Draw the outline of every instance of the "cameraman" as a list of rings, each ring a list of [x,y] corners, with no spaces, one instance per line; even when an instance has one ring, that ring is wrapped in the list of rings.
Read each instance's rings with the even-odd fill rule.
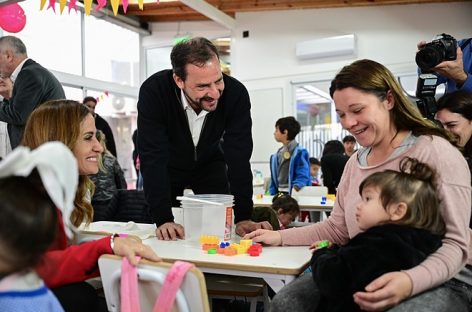
[[[457,56],[455,60],[450,60],[441,62],[432,69],[438,76],[437,86],[438,85],[446,82],[446,93],[455,92],[453,91],[462,90],[472,92],[472,47],[471,38],[459,40],[457,43]],[[418,49],[421,50],[428,42],[422,41],[417,44]],[[421,68],[418,72],[422,73]]]

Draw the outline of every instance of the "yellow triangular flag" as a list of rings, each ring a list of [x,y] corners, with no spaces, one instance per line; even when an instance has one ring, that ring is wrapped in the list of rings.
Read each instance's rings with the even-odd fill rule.
[[[60,0],[60,13],[62,16],[62,13],[66,5],[67,1],[68,0]]]
[[[46,0],[41,0],[40,6],[40,10],[44,10],[43,9],[46,3]]]
[[[89,16],[91,12],[91,8],[93,0],[84,0],[84,7],[86,15]]]
[[[143,10],[143,6],[144,2],[143,4],[144,1],[142,0],[138,0],[138,6],[140,10]]]
[[[115,16],[117,15],[119,6],[120,0],[110,0],[113,12]]]

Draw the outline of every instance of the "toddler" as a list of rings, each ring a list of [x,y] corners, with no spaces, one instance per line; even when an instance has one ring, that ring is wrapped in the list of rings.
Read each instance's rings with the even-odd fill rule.
[[[272,226],[273,230],[277,230],[284,229],[298,216],[300,211],[299,206],[297,201],[289,195],[280,193],[273,197],[272,207],[255,207],[252,216],[252,220],[256,222],[268,221]]]
[[[40,262],[43,254],[49,247],[56,237],[58,218],[57,208],[54,202],[68,202],[71,206],[73,197],[68,196],[71,192],[66,190],[75,190],[77,177],[77,165],[70,151],[61,143],[53,142],[33,152],[24,147],[19,147],[7,156],[0,164],[0,209],[1,213],[0,226],[0,311],[5,312],[54,312],[64,311],[57,299],[32,268]],[[63,216],[69,217],[71,214],[61,208]]]

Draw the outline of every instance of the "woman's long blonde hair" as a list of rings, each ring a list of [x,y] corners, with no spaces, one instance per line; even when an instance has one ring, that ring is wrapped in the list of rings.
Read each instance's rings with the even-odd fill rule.
[[[91,114],[88,108],[84,105],[76,101],[68,100],[54,100],[42,104],[31,113],[26,124],[21,145],[34,149],[47,142],[52,141],[59,141],[64,143],[72,152],[80,136],[80,128],[81,124],[87,115]],[[93,219],[93,208],[90,202],[94,189],[93,182],[86,176],[80,174],[78,187],[74,203],[75,208],[71,215],[71,223],[78,227],[82,222],[90,223]]]

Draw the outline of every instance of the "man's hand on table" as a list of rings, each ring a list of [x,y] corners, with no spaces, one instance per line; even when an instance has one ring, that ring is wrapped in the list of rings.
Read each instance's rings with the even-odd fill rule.
[[[185,239],[185,234],[183,226],[179,224],[172,222],[167,222],[157,227],[156,231],[156,235],[159,240],[177,240],[178,238],[183,239]]]

